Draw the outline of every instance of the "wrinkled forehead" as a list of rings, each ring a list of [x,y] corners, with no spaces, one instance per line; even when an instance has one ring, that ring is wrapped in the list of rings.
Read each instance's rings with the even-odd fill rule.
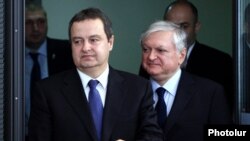
[[[25,19],[28,20],[45,19],[46,19],[45,14],[41,11],[26,11],[25,15]]]

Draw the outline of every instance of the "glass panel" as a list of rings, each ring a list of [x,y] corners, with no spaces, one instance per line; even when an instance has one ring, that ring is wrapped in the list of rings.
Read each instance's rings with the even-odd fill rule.
[[[250,85],[249,87],[250,81],[250,61],[249,63],[250,55],[250,0],[238,0],[237,17],[238,25],[237,29],[238,33],[238,43],[236,53],[237,51],[237,63],[238,89],[238,97],[239,119],[239,123],[242,124],[250,124]]]

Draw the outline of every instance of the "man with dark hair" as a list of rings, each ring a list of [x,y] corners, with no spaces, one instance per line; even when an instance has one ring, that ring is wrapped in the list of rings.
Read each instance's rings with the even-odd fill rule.
[[[102,11],[96,8],[87,8],[77,13],[71,20],[69,24],[69,37],[71,42],[72,54],[76,68],[41,81],[36,85],[35,94],[32,99],[31,114],[29,128],[30,137],[31,141],[119,141],[133,141],[137,140],[146,141],[162,141],[163,137],[162,132],[158,126],[156,113],[153,107],[152,88],[150,83],[145,79],[133,74],[117,70],[111,67],[108,62],[110,53],[113,49],[114,37],[110,20]]]

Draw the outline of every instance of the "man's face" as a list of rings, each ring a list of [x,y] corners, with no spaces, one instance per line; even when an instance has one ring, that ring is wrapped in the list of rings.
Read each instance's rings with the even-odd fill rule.
[[[186,54],[186,50],[184,49],[183,51],[179,52],[173,42],[173,32],[159,31],[158,32],[154,32],[149,35],[144,39],[142,44],[143,46],[142,62],[143,66],[150,76],[158,82],[158,83],[163,84],[180,68],[180,66],[184,60]]]
[[[47,20],[43,12],[41,11],[26,11],[25,16],[25,38],[26,46],[30,47],[31,48],[38,48],[45,39],[46,37],[48,27],[47,26]]]
[[[183,28],[187,35],[187,45],[190,46],[196,39],[196,35],[198,32],[200,27],[200,23],[195,21],[195,18],[193,13],[192,12],[191,8],[186,5],[181,4],[177,5],[179,4],[172,6],[172,7],[167,13],[164,17],[164,20],[167,20],[179,25]]]
[[[74,62],[78,69],[88,74],[95,71],[99,71],[101,72],[107,67],[108,63],[109,54],[112,49],[113,45],[114,38],[113,36],[108,40],[104,30],[104,26],[101,20],[99,19],[89,19],[82,21],[73,23],[71,29],[71,38],[72,50],[72,54],[74,61]]]

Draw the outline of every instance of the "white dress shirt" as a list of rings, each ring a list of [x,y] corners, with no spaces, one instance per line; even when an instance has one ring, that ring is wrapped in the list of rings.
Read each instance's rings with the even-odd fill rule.
[[[154,102],[154,106],[155,108],[157,101],[158,103],[158,96],[156,92],[156,89],[160,87],[162,87],[166,89],[165,95],[164,96],[164,100],[166,104],[167,110],[166,108],[167,112],[167,116],[170,113],[175,97],[178,85],[181,75],[181,69],[178,69],[174,75],[162,86],[159,85],[156,81],[151,78],[150,79],[152,86],[154,94],[153,93],[153,97],[155,104]]]
[[[102,102],[104,108],[105,103],[107,87],[109,71],[109,67],[107,67],[103,73],[98,77],[96,78],[92,78],[84,73],[77,69],[78,72],[81,79],[82,85],[84,89],[85,93],[85,95],[87,99],[88,100],[90,88],[89,89],[88,83],[91,79],[98,80],[99,82],[99,83],[96,87],[96,88],[98,91],[100,95]]]

